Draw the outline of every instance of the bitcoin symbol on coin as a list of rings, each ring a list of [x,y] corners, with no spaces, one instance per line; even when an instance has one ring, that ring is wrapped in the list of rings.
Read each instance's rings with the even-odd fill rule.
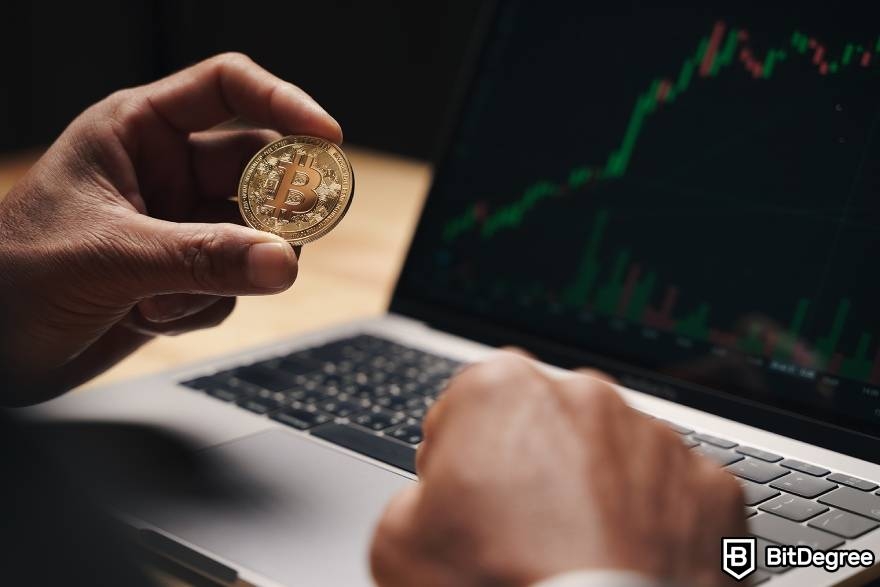
[[[301,214],[313,209],[318,199],[317,188],[321,185],[323,178],[321,172],[313,167],[315,157],[303,153],[297,152],[290,163],[279,163],[278,167],[284,171],[281,181],[276,190],[275,197],[271,204],[274,209],[273,217],[279,219],[290,213]]]
[[[269,144],[258,152],[247,165],[239,181],[238,202],[242,216],[250,227],[276,234],[293,244],[299,245],[316,240],[334,228],[346,213],[353,197],[354,179],[352,168],[346,156],[338,146],[323,139],[306,136],[289,136]]]

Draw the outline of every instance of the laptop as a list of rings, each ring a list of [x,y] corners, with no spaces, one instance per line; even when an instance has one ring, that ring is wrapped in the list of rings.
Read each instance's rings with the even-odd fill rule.
[[[184,435],[250,487],[246,498],[230,501],[154,493],[119,508],[152,547],[225,585],[370,585],[367,552],[372,529],[391,495],[416,480],[413,459],[423,417],[459,366],[485,357],[497,344],[515,344],[533,352],[552,369],[589,365],[612,374],[630,405],[673,426],[686,444],[736,474],[745,489],[749,532],[758,539],[758,568],[751,580],[775,586],[830,585],[874,575],[877,569],[766,568],[761,554],[768,543],[880,551],[880,306],[876,301],[880,178],[880,46],[877,10],[864,5],[682,2],[672,7],[640,2],[611,4],[509,1],[489,10],[447,142],[387,314],[155,375],[60,398],[39,408],[47,417],[150,424]]]

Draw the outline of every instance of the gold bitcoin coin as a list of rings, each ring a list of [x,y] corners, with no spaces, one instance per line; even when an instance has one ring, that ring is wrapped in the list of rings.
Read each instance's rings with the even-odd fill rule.
[[[238,190],[238,202],[241,213],[248,226],[278,235],[294,245],[301,245],[318,239],[333,229],[345,215],[353,199],[354,177],[350,162],[338,146],[321,138],[306,136],[287,136],[264,147],[249,162],[240,179]]]

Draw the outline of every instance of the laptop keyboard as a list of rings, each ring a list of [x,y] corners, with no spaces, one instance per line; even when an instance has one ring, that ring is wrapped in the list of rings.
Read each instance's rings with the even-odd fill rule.
[[[454,372],[461,366],[459,362],[370,335],[359,335],[186,381],[181,384],[383,462],[414,473],[415,446],[421,442],[421,421]],[[880,494],[877,483],[830,471],[826,468],[694,430],[664,420],[694,450],[711,459],[738,477],[744,490],[747,521],[751,534],[757,537],[760,556],[766,543],[805,545],[824,550],[835,548],[880,526]],[[771,569],[761,566],[751,578],[755,585],[788,569]]]
[[[846,475],[758,448],[740,445],[730,440],[699,432],[666,421],[692,449],[713,460],[738,477],[744,492],[747,522],[750,533],[758,538],[759,569],[750,578],[754,584],[760,584],[790,569],[784,568],[768,569],[763,563],[764,546],[771,543],[810,546],[815,549],[827,550],[841,547],[848,541],[880,527],[880,492],[876,483]]]
[[[414,473],[414,447],[421,442],[421,421],[451,376],[462,363],[369,335],[359,335],[186,381],[182,384],[238,406],[355,451]]]

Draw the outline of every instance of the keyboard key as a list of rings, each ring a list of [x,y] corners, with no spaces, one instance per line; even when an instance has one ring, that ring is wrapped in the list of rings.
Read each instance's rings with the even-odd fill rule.
[[[658,420],[663,423],[679,434],[686,435],[691,434],[694,432],[693,430],[675,423],[665,420]]]
[[[371,385],[372,397],[376,398],[387,397],[399,394],[400,392],[400,387],[396,383],[382,382]]]
[[[765,483],[789,474],[788,470],[773,464],[751,458],[745,459],[740,457],[742,460],[727,467],[728,471],[737,476],[758,483]]]
[[[789,545],[805,545],[817,550],[826,550],[834,548],[844,543],[844,540],[832,534],[795,523],[775,515],[761,514],[750,518],[747,522],[750,534],[778,544]]]
[[[203,391],[207,394],[218,399],[229,402],[235,402],[258,393],[260,388],[231,376],[227,371],[223,373],[201,377],[194,380],[183,382],[180,384]]]
[[[422,431],[421,424],[417,422],[408,423],[398,427],[390,432],[390,436],[407,443],[415,445],[422,441]]]
[[[260,414],[265,414],[286,425],[303,430],[413,472],[413,448],[405,445],[421,443],[421,419],[462,363],[374,336],[361,334],[311,347],[211,375],[189,379],[181,384],[210,394]],[[394,439],[384,439],[357,426],[386,434]],[[352,423],[334,422],[334,418],[348,418]]]
[[[280,402],[274,399],[263,397],[249,397],[239,401],[238,405],[257,414],[266,414],[275,410],[281,406]]]
[[[828,507],[793,495],[783,494],[759,506],[760,510],[790,519],[797,522],[801,522],[813,517],[828,510]]]
[[[693,439],[689,437],[686,436],[681,439],[687,448],[692,448],[698,446],[699,446],[700,443]]]
[[[370,400],[374,399],[374,395],[373,386],[367,383],[361,383],[355,382],[346,384],[342,387],[342,392],[357,398],[362,399]]]
[[[776,574],[781,574],[791,569],[789,567],[768,567],[766,563],[766,547],[774,544],[762,538],[757,538],[756,543],[757,566],[761,569],[769,573]]]
[[[307,403],[317,403],[327,399],[328,396],[322,389],[296,389],[286,392],[286,395],[292,400]]]
[[[427,397],[415,396],[408,400],[407,407],[405,411],[409,416],[420,420],[424,418],[428,410],[433,404],[435,400]]]
[[[415,394],[407,394],[406,409],[428,408],[435,403],[434,399]]]
[[[762,460],[773,463],[777,462],[783,459],[783,456],[756,448],[747,446],[739,446],[736,450],[736,452]]]
[[[743,459],[744,457],[732,451],[721,449],[711,445],[703,444],[691,449],[696,453],[700,454],[716,462],[722,467]]]
[[[324,365],[324,362],[308,356],[308,351],[297,351],[282,358],[277,367],[289,375],[314,373],[320,371]]]
[[[317,404],[317,407],[323,411],[339,417],[347,417],[363,409],[363,407],[361,403],[351,400],[341,399],[337,397],[325,400]]]
[[[878,527],[880,523],[870,519],[847,512],[836,510],[832,510],[810,521],[807,525],[822,530],[827,531],[842,537],[852,539]]]
[[[796,470],[800,472],[815,476],[821,477],[827,475],[830,471],[827,469],[801,461],[793,459],[786,459],[779,463],[779,464],[790,469]]]
[[[799,473],[792,473],[772,483],[771,487],[806,498],[814,498],[839,486],[824,479],[811,476]]]
[[[833,473],[827,477],[828,480],[857,489],[864,491],[873,491],[879,486],[875,483],[840,473]]]
[[[375,400],[376,404],[392,411],[401,411],[407,408],[407,404],[408,398],[400,395],[390,395],[383,397],[381,397]]]
[[[337,424],[329,424],[313,429],[310,434],[364,455],[407,471],[415,474],[415,448],[370,433],[347,425]]]
[[[218,387],[210,387],[204,391],[209,395],[227,402],[235,402],[241,399],[241,394],[233,388],[217,386]]]
[[[376,406],[368,411],[360,413],[352,418],[352,421],[360,425],[373,430],[378,431],[400,424],[403,420],[403,416]]]
[[[300,430],[306,430],[316,426],[330,422],[331,418],[327,415],[315,410],[310,410],[300,405],[296,407],[288,407],[283,409],[272,415],[272,419]]]
[[[736,447],[737,443],[715,436],[707,434],[698,433],[693,435],[693,438],[699,441],[726,449],[730,449]]]
[[[880,497],[858,490],[847,487],[841,487],[818,498],[819,502],[825,504],[844,510],[877,520],[880,520]]]
[[[747,508],[744,508],[745,513],[745,517],[748,518],[753,516],[757,514],[757,510],[755,508],[749,507],[745,507]]]
[[[740,483],[743,489],[745,505],[750,506],[756,505],[780,494],[780,492],[769,487],[741,479]]]
[[[283,391],[295,387],[296,383],[293,376],[283,371],[258,364],[237,368],[233,371],[233,375],[237,378],[273,392]]]
[[[189,380],[180,382],[181,385],[194,389],[204,391],[217,384],[218,382],[214,375],[208,375]]]

